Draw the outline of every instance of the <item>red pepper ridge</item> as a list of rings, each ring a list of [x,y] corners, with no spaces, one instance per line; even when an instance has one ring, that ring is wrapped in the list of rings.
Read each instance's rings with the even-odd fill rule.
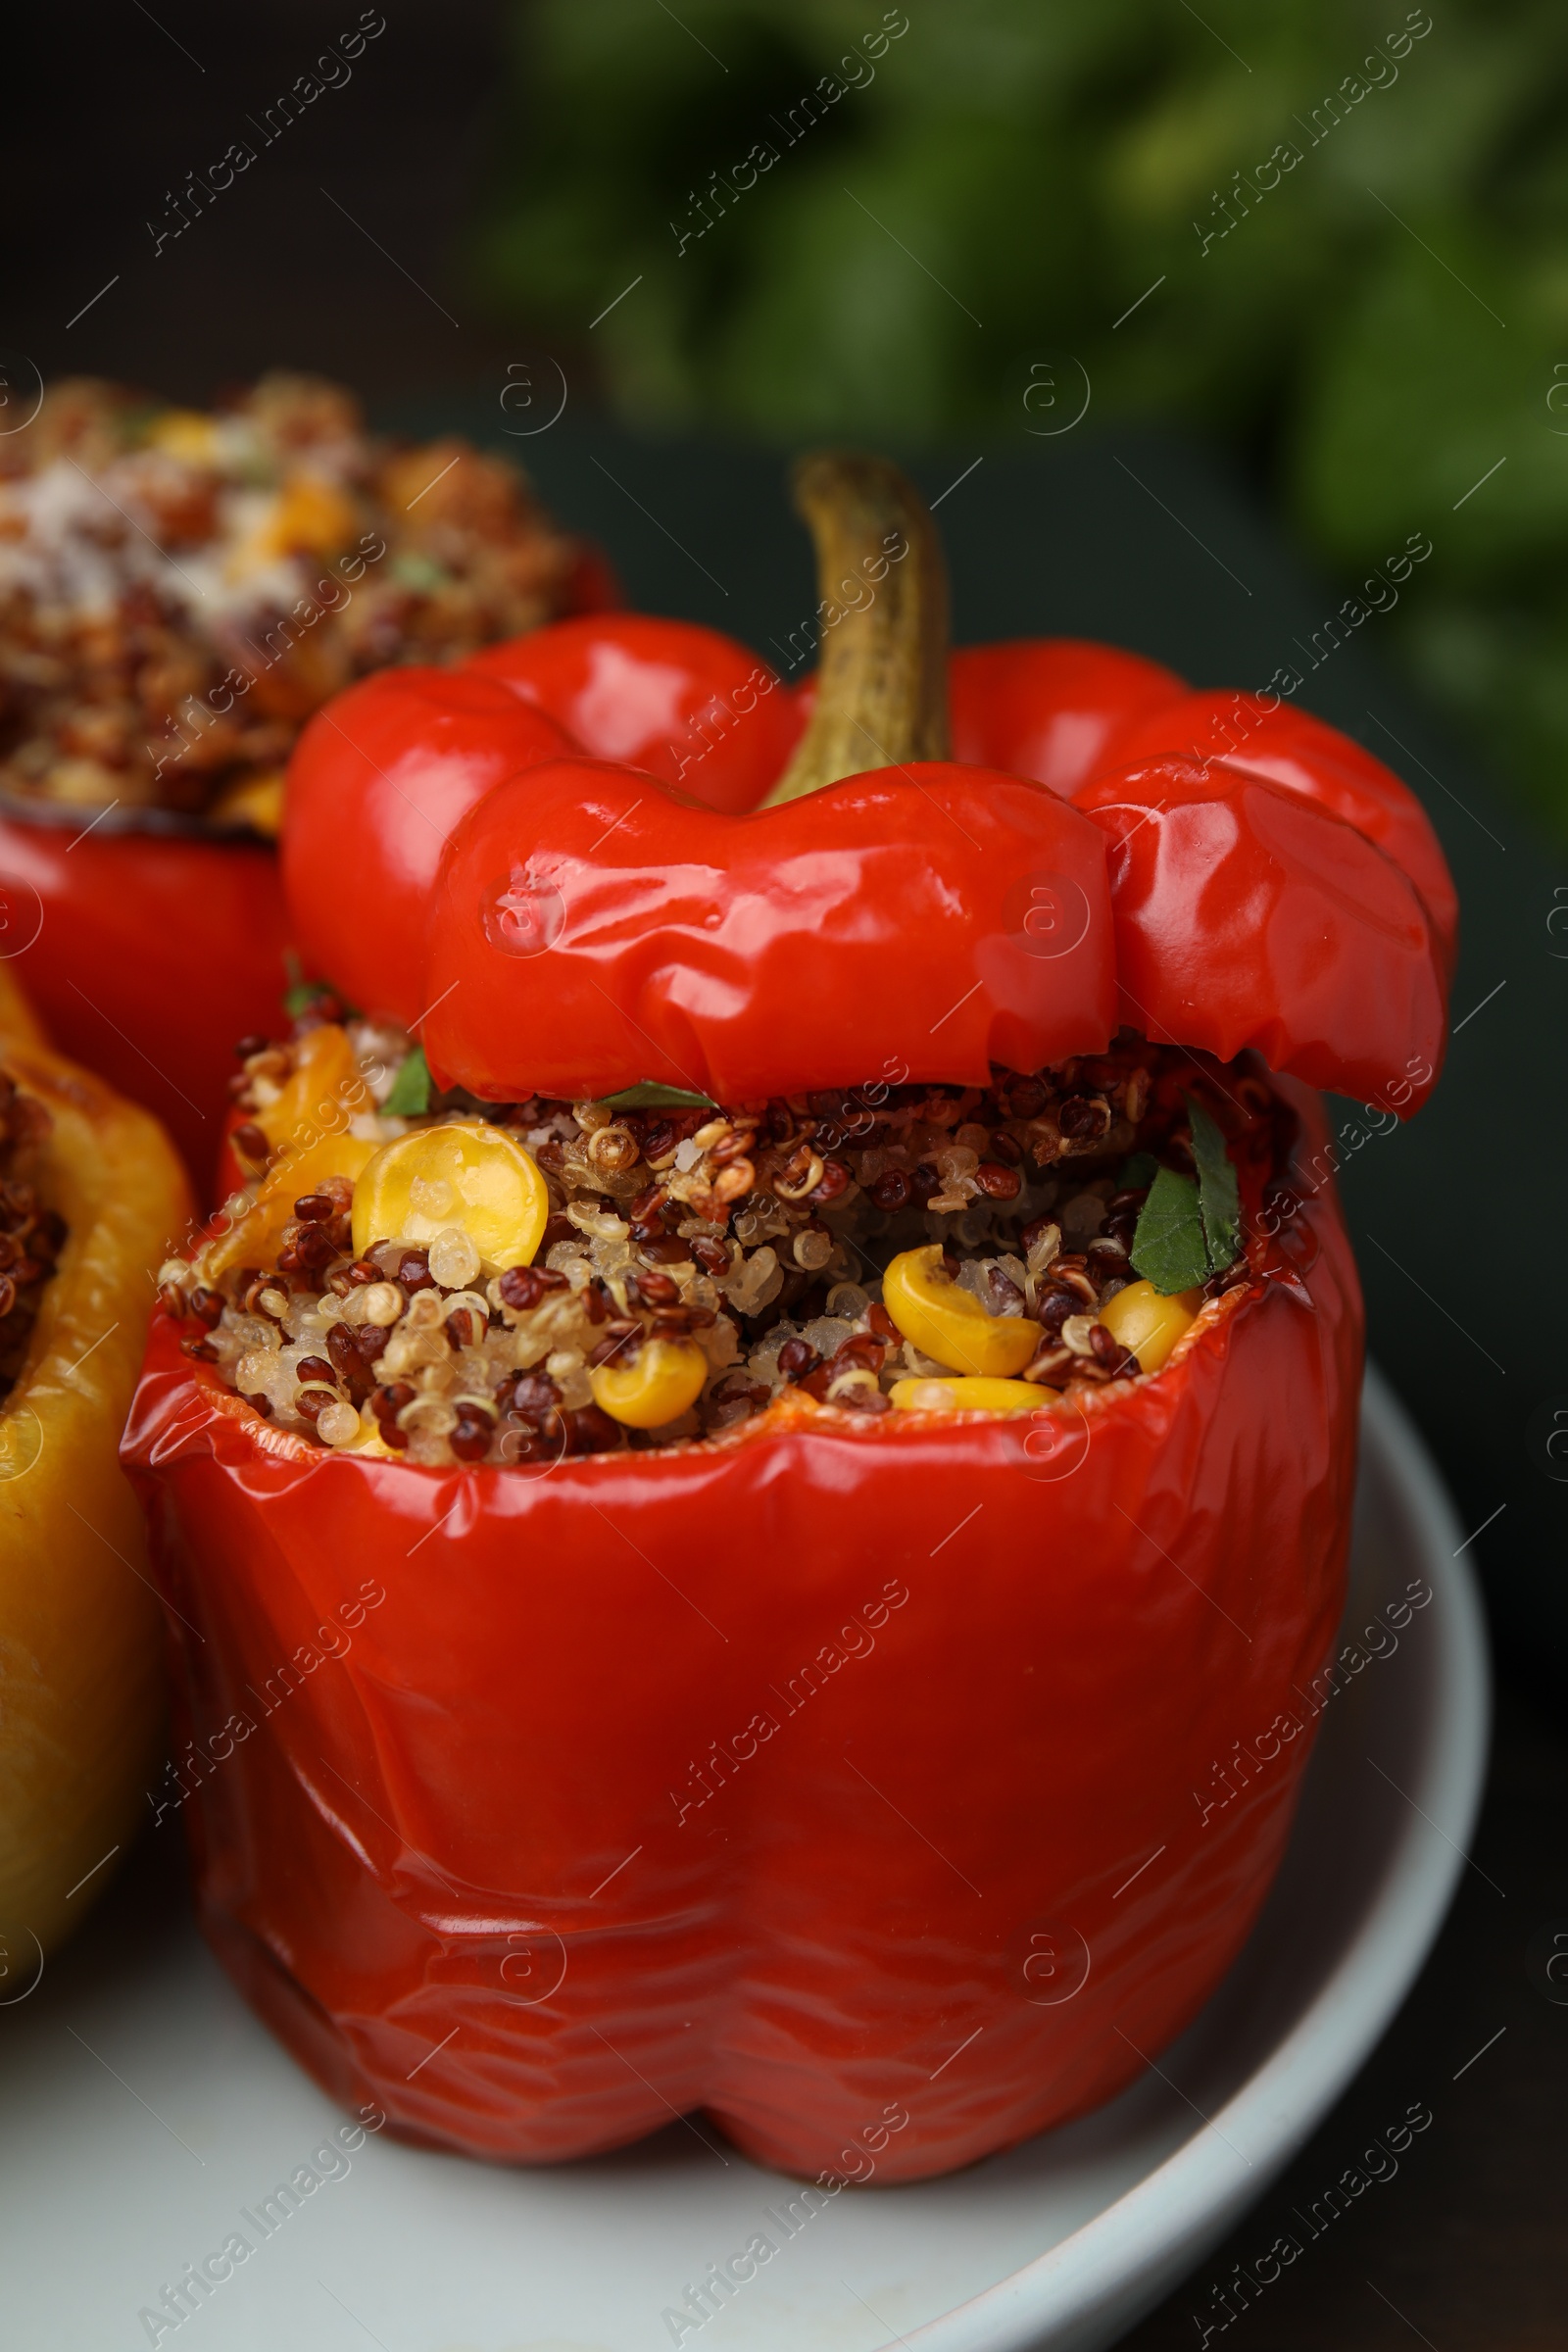
[[[1104,853],[1097,827],[1058,797],[1022,780],[932,761],[851,778],[768,811],[740,819],[677,805],[653,779],[576,761],[536,769],[495,790],[459,826],[445,859],[425,982],[431,1009],[421,1032],[432,1068],[489,1100],[513,1100],[530,1091],[595,1097],[647,1078],[731,1102],[886,1077],[985,1083],[992,1061],[1027,1069],[1104,1047],[1117,1027]]]

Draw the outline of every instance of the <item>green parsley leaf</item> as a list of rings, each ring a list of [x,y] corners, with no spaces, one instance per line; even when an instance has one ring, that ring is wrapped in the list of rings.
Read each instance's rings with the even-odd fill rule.
[[[605,1107],[614,1111],[653,1108],[716,1108],[710,1099],[698,1093],[673,1088],[658,1082],[641,1081],[602,1100]]]
[[[453,575],[442,566],[423,554],[410,551],[398,556],[391,566],[391,575],[400,584],[420,593],[432,592],[448,584]]]
[[[1194,1161],[1198,1171],[1199,1200],[1203,1232],[1212,1273],[1222,1272],[1234,1262],[1241,1250],[1241,1226],[1238,1179],[1221,1129],[1201,1104],[1188,1095]]]
[[[431,1078],[422,1046],[415,1045],[399,1068],[391,1090],[380,1107],[388,1114],[407,1116],[421,1114],[428,1110],[431,1092]]]
[[[318,995],[321,993],[319,984],[305,981],[303,974],[303,967],[297,955],[291,950],[284,955],[288,983],[282,998],[283,1006],[291,1019],[299,1017],[310,1009]]]
[[[282,996],[283,1007],[291,1019],[298,1019],[310,1010],[321,998],[328,997],[341,1002],[337,991],[326,981],[312,981],[305,979],[300,958],[291,949],[284,954],[288,985]],[[356,1017],[357,1009],[343,1004],[344,1017]]]
[[[1158,1164],[1153,1155],[1147,1152],[1138,1152],[1129,1156],[1124,1163],[1117,1178],[1117,1189],[1121,1191],[1145,1190],[1152,1185],[1157,1172]]]
[[[1198,1186],[1194,1180],[1166,1167],[1159,1167],[1138,1221],[1130,1256],[1135,1269],[1162,1295],[1169,1296],[1200,1287],[1211,1271],[1205,1241]]]

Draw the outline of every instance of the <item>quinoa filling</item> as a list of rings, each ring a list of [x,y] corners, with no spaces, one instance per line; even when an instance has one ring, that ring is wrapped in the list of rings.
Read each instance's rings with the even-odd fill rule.
[[[44,1290],[53,1273],[68,1231],[60,1215],[42,1204],[37,1186],[37,1161],[52,1121],[43,1104],[18,1087],[8,1073],[0,1069],[0,1405],[6,1400],[24,1367]]]
[[[395,662],[451,662],[570,611],[582,547],[554,528],[518,468],[455,437],[414,446],[370,435],[358,402],[338,385],[275,371],[209,414],[170,407],[106,381],[67,378],[48,391],[34,418],[0,437],[0,792],[39,810],[160,810],[275,833],[284,763],[306,718],[352,680]]]
[[[1096,1385],[1153,1376],[1173,1344],[1224,1291],[1253,1280],[1245,1250],[1181,1298],[1156,1298],[1132,1262],[1140,1215],[1158,1167],[1191,1175],[1193,1102],[1218,1122],[1254,1200],[1282,1166],[1295,1116],[1259,1074],[1123,1034],[1105,1054],[1024,1074],[997,1067],[987,1088],[885,1085],[734,1104],[531,1100],[502,1106],[454,1093],[407,1115],[409,1040],[354,1019],[330,1042],[310,1015],[287,1046],[243,1041],[236,1152],[252,1172],[194,1257],[161,1269],[163,1308],[187,1324],[183,1345],[274,1424],[328,1448],[391,1453],[419,1464],[546,1462],[565,1455],[711,1439],[756,1417],[788,1393],[848,1413],[1028,1409]],[[526,1262],[497,1263],[466,1167],[485,1151],[532,1167],[541,1228]],[[360,1092],[294,1146],[270,1143],[266,1123],[323,1042],[351,1053]],[[369,1163],[294,1192],[289,1173],[324,1147]],[[356,1247],[368,1202],[402,1227]],[[395,1160],[427,1170],[391,1192]],[[433,1158],[441,1130],[464,1160]],[[260,1230],[271,1237],[258,1263],[246,1248]]]

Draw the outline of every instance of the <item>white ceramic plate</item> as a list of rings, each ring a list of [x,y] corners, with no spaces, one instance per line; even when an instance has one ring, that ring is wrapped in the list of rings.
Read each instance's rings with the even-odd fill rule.
[[[0,2010],[0,2334],[8,2352],[125,2352],[153,2341],[205,2352],[655,2352],[677,2338],[668,2319],[709,2266],[737,2253],[799,2189],[678,2126],[623,2155],[552,2170],[506,2171],[370,2139],[264,2239],[242,2220],[343,2121],[252,2018],[196,1936],[176,1894],[119,1897],[27,1997]],[[678,2334],[708,2352],[872,2352],[903,2339],[927,2352],[1089,2352],[1129,2328],[1261,2194],[1355,2072],[1396,2010],[1439,1929],[1468,1838],[1483,1773],[1489,1704],[1481,1619],[1446,1495],[1409,1424],[1376,1377],[1369,1381],[1348,1635],[1415,1578],[1436,1597],[1328,1708],[1288,1859],[1255,1932],[1217,1995],[1153,2072],[1100,2113],[958,2176],[915,2186],[844,2193],[823,2207],[701,2328]],[[175,2330],[139,2317],[237,2230],[256,2249]]]

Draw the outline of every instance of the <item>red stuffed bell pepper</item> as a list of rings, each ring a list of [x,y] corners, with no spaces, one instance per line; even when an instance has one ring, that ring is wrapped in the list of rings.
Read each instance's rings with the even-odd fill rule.
[[[800,477],[826,582],[872,583],[826,635],[820,697],[794,760],[756,814],[721,814],[609,760],[545,765],[475,800],[451,835],[416,971],[429,1063],[390,1018],[313,1026],[248,1062],[242,1109],[267,1148],[244,1208],[166,1282],[124,1454],[149,1506],[191,1740],[191,1808],[203,1924],[245,1991],[323,2084],[429,2143],[533,2162],[616,2146],[701,2108],[758,2159],[828,2178],[918,2179],[978,2158],[1109,2097],[1196,2014],[1246,1937],[1286,1841],[1344,1591],[1361,1356],[1360,1298],[1310,1089],[1291,1073],[1370,1083],[1404,1113],[1434,1081],[1445,1013],[1442,868],[1396,862],[1423,833],[1391,780],[1372,780],[1406,827],[1387,848],[1308,783],[1195,760],[1182,741],[1059,792],[946,757],[944,583],[930,519],[889,467],[818,459]],[[338,906],[348,954],[376,944],[374,892]]]

